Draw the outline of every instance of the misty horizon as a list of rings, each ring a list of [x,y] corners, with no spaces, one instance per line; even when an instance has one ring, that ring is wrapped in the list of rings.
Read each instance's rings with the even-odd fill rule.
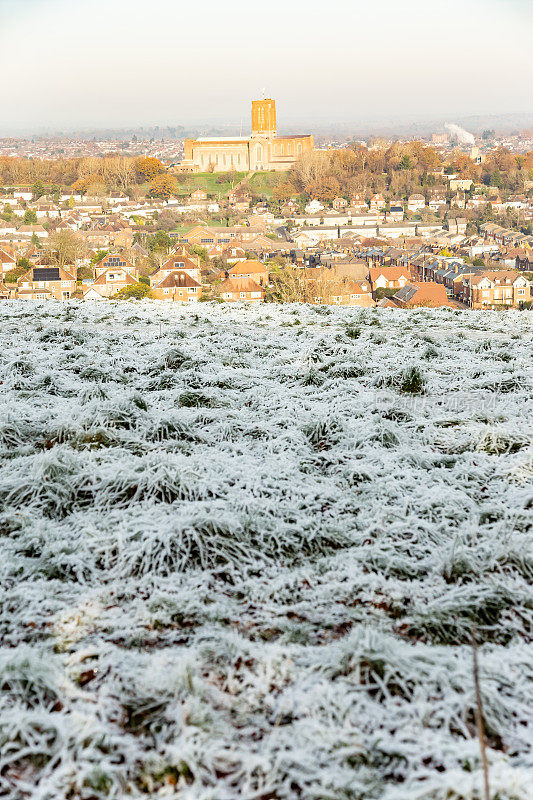
[[[285,120],[277,126],[280,132],[289,134],[302,131],[325,137],[334,135],[366,138],[383,135],[410,136],[427,136],[436,131],[444,132],[447,125],[455,124],[478,136],[485,128],[493,128],[500,136],[533,128],[533,114],[505,114],[478,115],[467,117],[450,114],[441,118],[427,118],[411,116],[390,118],[384,116],[364,119],[331,119],[327,121],[318,119]],[[47,138],[76,137],[85,138],[99,136],[106,138],[139,135],[179,138],[190,135],[227,133],[231,135],[241,132],[245,134],[250,133],[250,124],[236,120],[210,119],[148,122],[144,124],[126,124],[114,127],[88,126],[55,128],[51,126],[10,128],[0,126],[0,136],[7,138]]]
[[[0,130],[4,135],[33,132],[137,128],[156,125],[193,127],[227,125],[249,129],[249,100],[261,96],[262,89],[277,101],[279,130],[344,125],[368,129],[373,124],[426,124],[430,121],[463,123],[471,117],[533,117],[533,99],[524,92],[530,68],[529,43],[533,25],[532,5],[522,0],[453,0],[444,8],[415,0],[399,5],[387,0],[378,8],[341,0],[332,15],[317,2],[289,6],[275,0],[268,14],[255,19],[241,0],[235,0],[228,9],[209,1],[201,8],[179,7],[168,0],[153,0],[148,11],[140,0],[86,1],[74,5],[63,0],[0,0],[0,66],[7,79],[0,89]],[[499,68],[493,68],[496,51]]]

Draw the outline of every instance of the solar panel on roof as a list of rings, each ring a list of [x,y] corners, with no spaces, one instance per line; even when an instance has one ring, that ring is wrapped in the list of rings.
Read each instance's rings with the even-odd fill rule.
[[[45,268],[34,268],[33,273],[33,281],[53,281],[60,280],[60,273],[58,267],[53,268],[47,267]]]

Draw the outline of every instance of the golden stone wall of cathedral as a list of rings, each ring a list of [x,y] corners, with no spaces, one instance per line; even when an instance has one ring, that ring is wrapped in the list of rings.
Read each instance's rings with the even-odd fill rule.
[[[288,171],[300,156],[315,149],[313,135],[289,136],[277,137],[275,102],[271,99],[252,101],[252,135],[246,138],[224,139],[185,139],[184,164],[190,164],[191,168],[202,172],[206,171],[223,172],[232,170],[241,171]]]

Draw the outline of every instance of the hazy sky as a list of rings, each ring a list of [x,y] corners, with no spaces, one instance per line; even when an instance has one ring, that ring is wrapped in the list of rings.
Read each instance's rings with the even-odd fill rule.
[[[304,0],[274,0],[256,4],[251,0],[0,0],[0,129],[98,127],[103,126],[189,124],[208,120],[249,125],[249,101],[264,89],[277,100],[278,123],[344,121],[383,117],[449,117],[472,114],[533,112],[532,78],[533,0]]]

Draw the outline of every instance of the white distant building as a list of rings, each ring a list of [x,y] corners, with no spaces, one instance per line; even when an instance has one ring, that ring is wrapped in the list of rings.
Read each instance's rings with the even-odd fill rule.
[[[424,196],[421,194],[411,194],[408,199],[408,210],[411,212],[416,213],[421,210],[424,209],[426,205]]]
[[[305,213],[309,214],[319,213],[318,212],[324,209],[324,205],[315,199],[309,202],[305,207]]]

